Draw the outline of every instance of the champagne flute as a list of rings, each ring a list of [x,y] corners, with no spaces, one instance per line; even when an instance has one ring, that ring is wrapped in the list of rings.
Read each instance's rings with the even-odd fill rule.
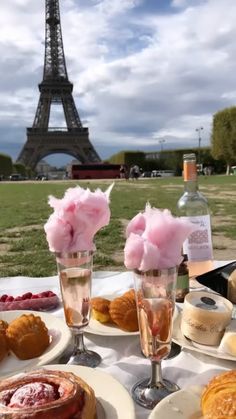
[[[93,251],[78,251],[80,252],[68,253],[56,253],[56,258],[59,277],[65,317],[66,322],[69,328],[71,329],[73,338],[73,349],[68,359],[67,355],[63,356],[60,360],[61,363],[65,363],[92,367],[96,367],[101,361],[100,355],[87,349],[84,343],[84,328],[88,325],[90,316],[91,281],[92,276],[93,256]]]
[[[151,360],[151,377],[140,381],[133,386],[132,391],[132,396],[135,402],[144,407],[152,410],[158,402],[173,392],[179,389],[177,385],[167,380],[162,378],[161,361],[169,356],[171,348],[171,339],[173,323],[173,316],[175,304],[175,290],[177,274],[177,267],[160,270],[152,270],[145,272],[134,270],[134,281],[136,297],[140,336],[140,341],[142,353]]]

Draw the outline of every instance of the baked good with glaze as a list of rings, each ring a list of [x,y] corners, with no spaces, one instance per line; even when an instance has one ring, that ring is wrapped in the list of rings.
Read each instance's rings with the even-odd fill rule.
[[[6,331],[6,335],[9,347],[19,359],[23,360],[30,359],[40,356],[46,349],[50,343],[50,339],[47,327],[40,317],[33,314],[24,314],[19,317],[13,320],[9,325]]]
[[[109,310],[110,308],[110,300],[107,299],[102,297],[95,297],[91,299],[92,315],[92,317],[102,323],[107,323],[112,321],[111,318]]]
[[[110,315],[112,320],[117,326],[126,331],[134,332],[139,330],[138,323],[136,303],[134,290],[130,290],[124,294],[120,297],[115,298],[110,304]]]
[[[8,353],[8,345],[6,335],[6,330],[8,326],[8,323],[2,320],[0,320],[0,362]]]
[[[96,401],[93,389],[83,380],[72,373],[59,371],[51,371],[46,369],[42,369],[18,375],[9,379],[2,380],[0,383],[0,417],[14,419],[95,419],[96,415]]]
[[[231,419],[236,418],[236,370],[232,370],[223,373],[213,378],[208,384],[205,388],[202,394],[201,401],[201,406],[204,419]]]

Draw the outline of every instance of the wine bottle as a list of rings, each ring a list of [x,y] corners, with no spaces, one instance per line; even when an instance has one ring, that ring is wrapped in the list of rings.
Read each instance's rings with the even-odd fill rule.
[[[178,212],[180,216],[187,219],[197,226],[196,230],[185,240],[183,247],[183,253],[187,255],[188,259],[189,275],[190,276],[198,275],[213,269],[213,253],[211,229],[210,212],[207,200],[198,190],[198,186],[196,162],[196,156],[193,152],[192,154],[185,154],[183,157],[184,191],[177,204]]]

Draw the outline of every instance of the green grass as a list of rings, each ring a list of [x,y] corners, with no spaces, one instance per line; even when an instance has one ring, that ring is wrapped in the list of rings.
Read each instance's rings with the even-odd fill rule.
[[[68,187],[76,186],[77,182],[68,182],[0,183],[0,276],[15,276],[19,275],[32,276],[48,276],[56,274],[56,267],[54,258],[49,252],[43,227],[51,211],[47,201],[50,194],[61,198]],[[117,181],[111,195],[111,223],[96,235],[96,242],[97,250],[94,260],[94,269],[124,269],[122,254],[125,242],[124,233],[125,224],[138,212],[143,210],[147,201],[153,206],[161,208],[169,208],[174,215],[176,211],[176,203],[183,190],[183,183],[181,178],[168,178],[147,179],[136,181]],[[227,218],[229,222],[213,223],[213,234],[220,233],[227,237],[236,239],[236,222],[235,215],[236,193],[236,176],[212,176],[210,177],[199,177],[199,183],[200,189],[208,198],[214,221],[215,216]],[[107,181],[97,182],[81,182],[80,185],[95,190],[98,186],[104,191],[111,182]]]

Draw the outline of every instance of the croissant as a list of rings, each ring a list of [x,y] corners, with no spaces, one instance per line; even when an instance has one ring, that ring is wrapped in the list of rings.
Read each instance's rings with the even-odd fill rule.
[[[95,297],[91,299],[92,313],[92,317],[102,323],[107,323],[111,321],[110,313],[109,312],[110,304],[110,300],[107,299],[102,297]]]
[[[139,329],[138,325],[137,310],[136,305],[135,294],[134,290],[130,290],[124,294],[120,297],[115,298],[110,304],[110,315],[112,320],[117,326],[126,331],[133,332]]]
[[[67,372],[46,370],[43,369],[15,376],[9,379],[2,380],[0,383],[0,418],[25,419],[83,419],[95,419],[96,415],[96,401],[93,389],[87,383],[77,376],[72,373]]]
[[[201,401],[201,406],[204,419],[231,419],[236,418],[236,370],[230,370],[232,371],[225,372],[213,378],[209,383],[204,390],[202,394]]]
[[[50,340],[48,330],[45,325],[41,318],[32,314],[24,314],[12,321],[9,325],[6,331],[6,335],[9,347],[15,354],[19,359],[23,360],[30,359],[40,356],[46,349],[50,345]]]

